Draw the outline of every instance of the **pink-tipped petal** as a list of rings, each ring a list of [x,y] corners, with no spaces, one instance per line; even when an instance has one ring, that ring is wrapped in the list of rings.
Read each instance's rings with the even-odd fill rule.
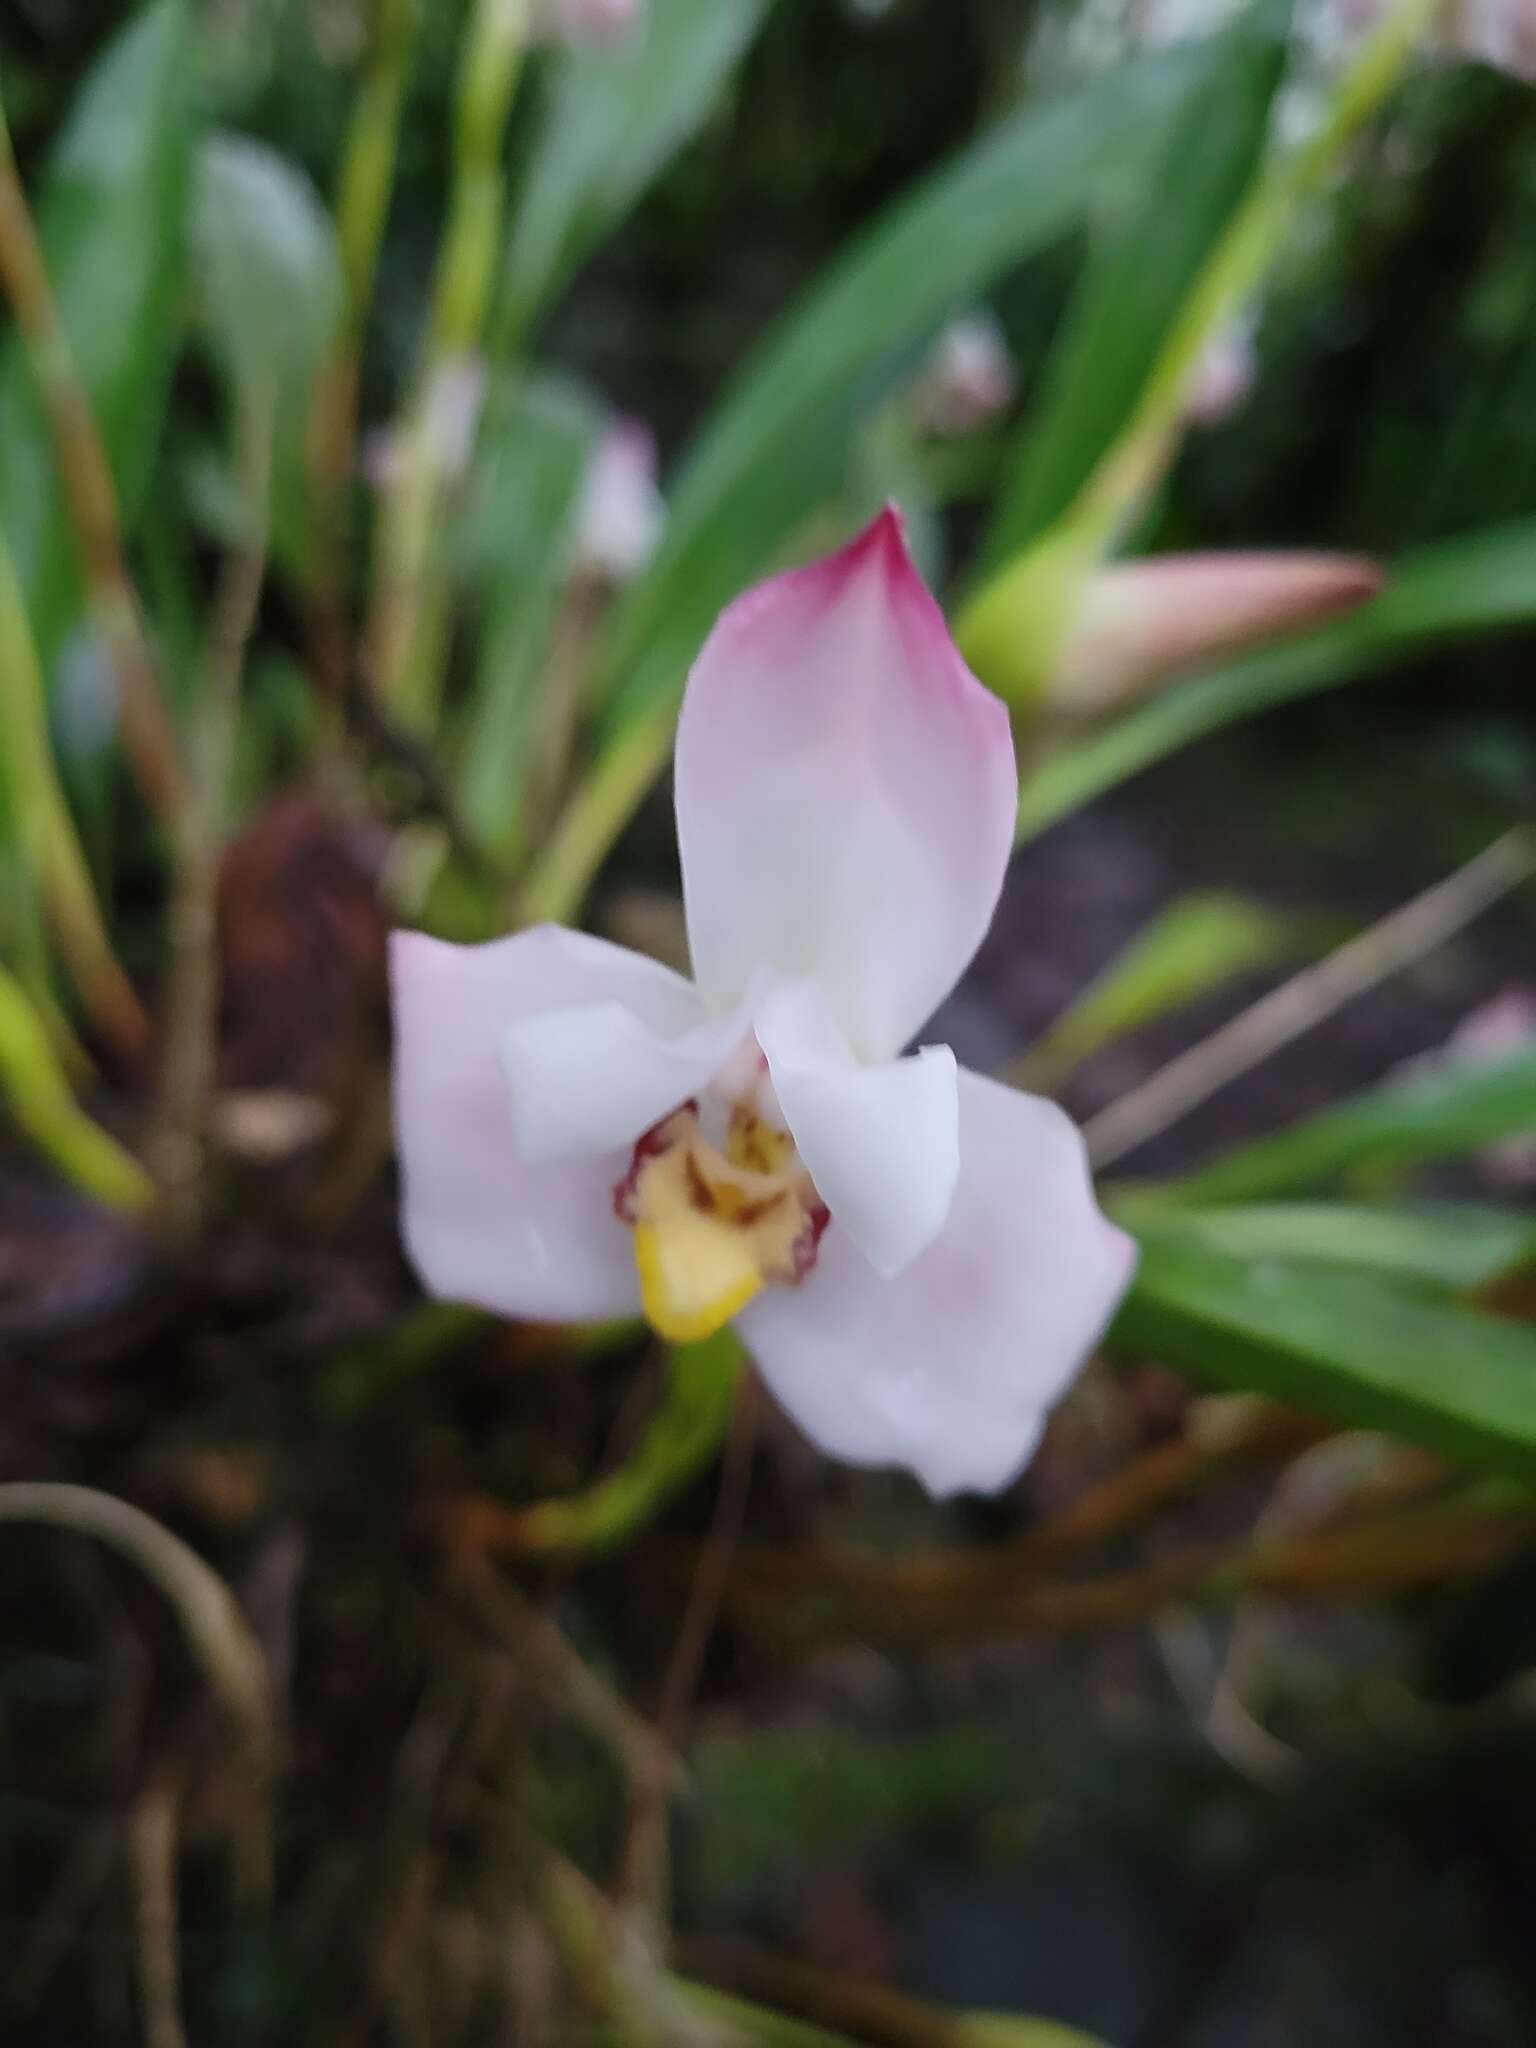
[[[737,600],[724,612],[689,676],[676,744],[676,806],[691,950],[700,985],[718,1008],[742,1000],[760,968],[777,980],[817,982],[861,1060],[887,1059],[911,1038],[962,974],[991,921],[1011,845],[1018,788],[1007,710],[968,672],[907,554],[898,517],[889,509],[849,546],[825,561],[775,577]]]
[[[1165,677],[1254,645],[1317,625],[1358,607],[1379,593],[1382,572],[1367,558],[1323,553],[1235,552],[1168,556],[1114,564],[1099,572],[1089,585],[1051,681],[1050,700],[1077,716],[1099,716],[1130,704]]]
[[[433,1294],[534,1320],[591,1320],[632,1312],[639,1306],[629,1233],[612,1214],[612,1188],[628,1167],[633,1131],[611,1155],[569,1164],[530,1166],[520,1155],[500,1054],[502,1038],[515,1020],[557,1004],[619,1002],[655,1030],[691,1023],[697,1014],[689,985],[653,963],[596,939],[547,926],[479,947],[454,946],[414,932],[395,933],[390,951],[395,1030],[395,1110],[403,1189],[403,1233],[412,1261]]]
[[[960,1174],[948,1222],[931,1247],[897,1280],[879,1279],[835,1224],[826,1232],[815,1268],[800,1287],[767,1289],[743,1312],[738,1324],[767,1385],[802,1429],[830,1454],[857,1465],[906,1467],[935,1495],[997,1490],[1018,1472],[1034,1447],[1043,1420],[1104,1329],[1134,1271],[1135,1247],[1096,1207],[1080,1135],[1058,1107],[961,1070],[960,1078]]]
[[[880,1275],[900,1274],[933,1242],[949,1213],[959,1167],[959,1118],[955,1059],[948,1047],[929,1047],[907,1057],[870,1066],[858,1066],[813,984],[800,984],[774,991],[757,1013],[756,1030],[778,1101],[799,1153],[834,1221]]]

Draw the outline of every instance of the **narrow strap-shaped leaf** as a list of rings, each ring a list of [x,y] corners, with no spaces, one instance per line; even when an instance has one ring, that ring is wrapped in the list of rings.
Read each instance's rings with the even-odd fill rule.
[[[526,169],[515,196],[493,339],[494,349],[503,353],[520,337],[590,249],[619,222],[679,147],[699,128],[717,101],[723,83],[758,30],[769,0],[652,0],[646,16],[620,49],[566,49],[548,59],[543,102]]]
[[[1232,26],[1197,50],[1187,84],[1159,123],[1143,131],[1144,157],[1100,234],[1046,371],[1038,403],[1029,412],[982,551],[982,571],[998,566],[1064,514],[1135,408],[1174,319],[1258,170],[1268,131],[1270,106],[1283,67],[1288,4],[1264,2],[1241,9]]]
[[[1450,1456],[1536,1480],[1536,1330],[1425,1297],[1376,1274],[1235,1257],[1194,1241],[1153,1236],[1145,1243],[1141,1268],[1108,1340],[1111,1351],[1148,1356],[1222,1387],[1258,1392],[1354,1427],[1387,1430]]]
[[[131,526],[144,501],[180,336],[186,198],[193,118],[191,26],[185,0],[157,0],[135,15],[91,72],[52,153],[37,205],[38,230],[65,331],[105,443],[125,524]],[[79,569],[45,422],[20,345],[12,335],[0,349],[0,508],[24,590],[45,675],[51,678],[54,660],[78,602]]]
[[[1397,1209],[1339,1202],[1277,1201],[1169,1212],[1138,1198],[1115,1213],[1144,1237],[1167,1235],[1186,1237],[1236,1259],[1281,1261],[1289,1265],[1344,1266],[1381,1273],[1433,1291],[1465,1292],[1483,1287],[1536,1259],[1536,1213],[1494,1204],[1438,1202]]]
[[[1083,1061],[1114,1041],[1232,982],[1310,950],[1308,936],[1299,924],[1233,892],[1200,891],[1178,898],[1153,918],[1044,1032],[1010,1076],[1022,1086],[1054,1090]]]
[[[1319,1115],[1240,1148],[1160,1189],[1161,1196],[1185,1204],[1241,1201],[1323,1185],[1356,1167],[1407,1167],[1468,1152],[1511,1136],[1536,1131],[1536,1052],[1522,1051],[1490,1062],[1446,1061],[1339,1102]]]
[[[964,149],[865,231],[751,356],[695,444],[672,490],[667,539],[648,575],[631,591],[606,650],[601,681],[611,699],[610,739],[679,693],[687,665],[722,604],[767,567],[800,522],[839,487],[854,435],[881,400],[913,367],[945,317],[988,287],[1006,268],[1042,250],[1084,219],[1125,153],[1140,149],[1139,125],[1176,95],[1189,70],[1188,52],[1171,52],[1118,67],[1055,99],[1033,106]]]

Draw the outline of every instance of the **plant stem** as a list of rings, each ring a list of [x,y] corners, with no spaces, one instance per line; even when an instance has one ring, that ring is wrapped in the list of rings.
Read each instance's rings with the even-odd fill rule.
[[[807,1589],[845,1601],[851,1609],[886,1602],[960,1603],[1037,1578],[1040,1568],[1123,1534],[1229,1462],[1283,1457],[1309,1448],[1330,1433],[1326,1425],[1257,1396],[1224,1396],[1196,1402],[1184,1435],[1146,1450],[1085,1491],[1054,1518],[1007,1541],[982,1548],[951,1550],[898,1561],[816,1548],[747,1548],[738,1553],[737,1578],[766,1593],[776,1590],[786,1599]]]
[[[1160,1133],[1212,1095],[1366,991],[1424,957],[1536,871],[1536,836],[1518,827],[1505,834],[1466,865],[1317,962],[1306,967],[1221,1028],[1182,1053],[1089,1121],[1083,1129],[1095,1168],[1103,1168]]]
[[[171,1607],[192,1656],[226,1714],[248,1782],[253,1814],[259,1817],[246,1842],[241,1878],[248,1896],[260,1895],[268,1880],[264,1808],[276,1762],[276,1739],[265,1658],[230,1588],[188,1545],[152,1517],[114,1496],[85,1487],[50,1482],[24,1482],[0,1486],[0,1523],[40,1524],[86,1535],[123,1555],[147,1577]]]
[[[675,721],[670,706],[663,706],[638,719],[589,771],[567,803],[522,893],[522,920],[569,922],[575,918],[595,877],[619,835],[664,767],[672,742]]]
[[[133,1802],[127,1825],[128,1857],[133,1884],[140,2000],[146,2048],[186,2048],[187,2040],[181,2012],[179,1923],[176,1898],[180,1795],[174,1779],[164,1771],[152,1778]]]
[[[681,1750],[684,1725],[719,1613],[744,1516],[757,1435],[757,1386],[753,1375],[744,1372],[736,1385],[715,1510],[675,1639],[656,1721],[656,1738],[649,1761],[633,1784],[628,1825],[617,1888],[621,1901],[639,1906],[658,1928],[666,1924],[666,1794],[674,1773],[673,1759]]]
[[[90,603],[115,674],[125,750],[145,799],[160,819],[174,824],[186,793],[173,728],[164,704],[137,596],[126,567],[116,494],[107,455],[61,319],[21,183],[4,114],[0,108],[0,287],[9,301],[52,436],[62,492],[74,531]]]
[[[738,1340],[729,1328],[703,1340],[671,1350],[665,1392],[638,1441],[622,1465],[580,1492],[513,1510],[488,1497],[472,1496],[453,1503],[446,1520],[446,1539],[455,1551],[554,1555],[611,1549],[629,1538],[705,1468],[728,1433],[745,1367]]]
[[[377,0],[363,78],[349,124],[338,185],[336,216],[344,298],[335,349],[318,388],[311,445],[319,509],[314,563],[310,589],[311,627],[317,670],[332,700],[342,702],[348,680],[348,506],[355,471],[361,356],[395,176],[399,140],[418,19],[417,0]]]
[[[780,1955],[748,1939],[695,1937],[679,1944],[680,1960],[690,1973],[728,1984],[732,1990],[788,2008],[798,2019],[776,2022],[765,2012],[760,2017],[770,2024],[748,2038],[795,2048],[802,2040],[808,2048],[837,2048],[852,2036],[881,2048],[980,2048],[989,2039],[1018,2048],[1102,2048],[1087,2036],[1056,2024],[1019,2017],[1006,2019],[950,2011],[883,1984],[863,1982]],[[838,2028],[837,2034],[803,2030],[803,2025]]]
[[[444,419],[462,405],[473,414],[476,401],[471,387],[497,272],[505,203],[504,140],[518,82],[527,28],[527,0],[476,0],[462,55],[456,116],[454,186],[433,288],[423,360],[405,427],[398,471],[383,506],[378,576],[369,630],[368,669],[386,707],[420,730],[432,730],[440,700],[448,614],[447,567],[440,528],[444,499],[460,451],[451,445],[459,436]]]
[[[850,2037],[777,2014],[705,1985],[674,1975],[669,1982],[689,2007],[728,2030],[723,2038],[733,2048],[801,2048],[860,2048]]]
[[[886,1567],[887,1581],[879,1597],[852,1603],[814,1598],[797,1613],[785,1586],[736,1581],[727,1599],[731,1615],[764,1639],[801,1649],[849,1636],[886,1643],[930,1643],[1025,1633],[1071,1633],[1146,1620],[1170,1603],[1225,1605],[1254,1592],[1335,1597],[1384,1595],[1487,1569],[1527,1543],[1536,1531],[1536,1506],[1435,1500],[1421,1509],[1379,1515],[1305,1536],[1186,1551],[1146,1568],[1072,1583],[999,1580],[984,1555],[976,1560],[975,1585],[965,1590],[954,1575],[937,1598],[922,1584],[904,1587],[900,1567]],[[815,1581],[808,1578],[802,1590],[815,1595]]]
[[[1273,263],[1286,232],[1351,141],[1396,84],[1413,48],[1429,23],[1436,0],[1401,0],[1363,42],[1334,88],[1317,131],[1270,163],[1222,233],[1172,321],[1128,420],[1060,519],[999,569],[959,607],[953,630],[964,655],[990,685],[1027,709],[1044,691],[1085,583],[1167,468],[1178,441],[1189,378],[1208,339],[1239,311]]]
[[[1351,136],[1374,113],[1392,87],[1430,13],[1433,0],[1402,0],[1365,44],[1335,93],[1319,132],[1267,172],[1216,248],[1163,345],[1129,426],[1084,489],[1062,526],[1036,543],[1056,551],[1050,574],[1038,578],[1026,552],[1027,574],[1055,594],[1063,574],[1085,574],[1125,505],[1155,476],[1167,444],[1163,421],[1208,334],[1254,289],[1277,248],[1279,232],[1294,209],[1314,190]],[[526,889],[524,908],[527,918],[573,918],[602,862],[668,759],[675,719],[674,707],[665,703],[615,736],[569,802]],[[1007,583],[1020,567],[1015,560],[962,607],[955,628],[963,646],[972,633],[996,631],[1011,656],[1018,640]]]
[[[176,888],[170,914],[170,960],[167,984],[162,1103],[154,1155],[168,1235],[184,1245],[197,1236],[203,1219],[206,1115],[215,1077],[217,989],[216,910],[230,775],[246,649],[254,627],[266,573],[276,393],[270,386],[237,399],[237,463],[250,528],[227,559],[215,600],[202,667],[194,783],[179,826]]]
[[[0,784],[7,784],[25,861],[47,910],[60,952],[88,1017],[105,1038],[125,1059],[136,1063],[146,1051],[150,1025],[137,996],[113,951],[88,865],[58,779],[49,737],[41,673],[12,556],[0,537]]]
[[[135,1158],[79,1109],[37,1008],[14,978],[0,966],[0,1091],[8,1100],[17,1124],[70,1183],[104,1205],[130,1213],[148,1213],[154,1202],[154,1185]]]
[[[658,1773],[664,1790],[682,1778],[677,1762],[658,1734],[580,1654],[554,1621],[482,1557],[464,1558],[457,1567],[456,1584],[477,1608],[480,1621],[504,1648],[524,1679],[531,1678],[569,1718],[606,1745],[633,1784]]]

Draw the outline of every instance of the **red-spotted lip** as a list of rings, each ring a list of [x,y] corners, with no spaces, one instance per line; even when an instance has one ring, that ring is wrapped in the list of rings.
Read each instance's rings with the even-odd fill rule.
[[[666,1152],[675,1139],[667,1134],[668,1128],[680,1114],[690,1113],[697,1117],[699,1106],[697,1098],[688,1098],[656,1122],[636,1141],[628,1169],[612,1190],[613,1211],[620,1221],[632,1227],[637,1220],[636,1205],[640,1176],[646,1164]]]

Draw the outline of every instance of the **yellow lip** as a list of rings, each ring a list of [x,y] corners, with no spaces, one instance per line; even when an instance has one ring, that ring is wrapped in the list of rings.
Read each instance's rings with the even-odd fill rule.
[[[723,1328],[765,1284],[747,1239],[728,1224],[698,1213],[672,1216],[665,1225],[637,1224],[634,1234],[634,1253],[645,1317],[661,1337],[675,1343],[695,1343]]]

